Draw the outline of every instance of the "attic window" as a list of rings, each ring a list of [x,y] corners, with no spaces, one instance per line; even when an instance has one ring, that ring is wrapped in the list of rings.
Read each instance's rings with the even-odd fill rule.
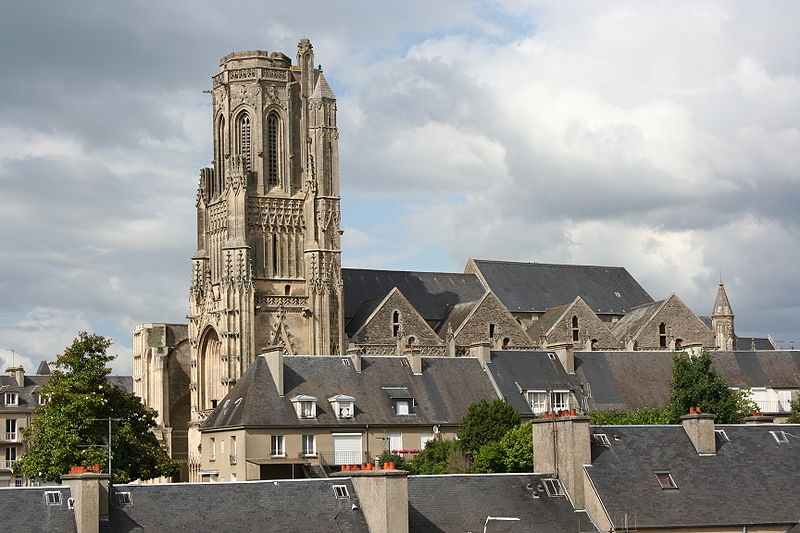
[[[344,499],[349,498],[349,493],[348,489],[346,485],[333,485],[332,487],[334,494],[337,499]]]
[[[663,348],[667,348],[667,329],[666,325],[663,321],[659,326],[659,347]]]
[[[395,400],[394,405],[395,415],[411,415],[411,407],[412,401],[407,399],[403,400]]]
[[[608,438],[606,434],[602,433],[595,433],[597,434],[593,434],[593,438],[596,444],[603,446],[610,447],[610,443]]]
[[[563,489],[558,479],[548,478],[543,480],[543,482],[546,492],[549,497],[559,497],[564,496]]]
[[[730,440],[725,430],[721,429],[716,429],[715,431],[715,435],[722,441],[729,442]]]
[[[130,492],[117,492],[115,493],[116,499],[117,506],[132,505],[132,500]]]
[[[662,489],[676,489],[678,488],[674,480],[669,472],[655,472],[658,481]]]
[[[571,325],[572,341],[574,342],[579,341],[580,336],[579,333],[579,320],[577,316],[573,316],[571,320]]]
[[[392,337],[397,337],[400,331],[400,327],[401,315],[399,311],[395,310],[392,314]]]
[[[355,397],[339,394],[328,398],[328,400],[331,404],[338,419],[352,419],[354,416],[354,407]]]
[[[345,366],[350,367],[351,365],[351,359],[349,358],[342,358],[342,364]]]
[[[788,443],[788,440],[785,432],[783,431],[769,431],[778,443]]]
[[[61,492],[57,491],[47,491],[44,493],[45,501],[48,506],[55,505],[62,505],[62,497]]]
[[[294,396],[291,400],[295,408],[297,416],[301,419],[312,419],[316,418],[316,403],[318,398],[303,394]]]
[[[17,392],[6,392],[4,395],[4,404],[7,406],[17,406],[19,397]]]

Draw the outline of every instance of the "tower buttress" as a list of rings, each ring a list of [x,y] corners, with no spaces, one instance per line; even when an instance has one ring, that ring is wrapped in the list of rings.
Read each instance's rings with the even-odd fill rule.
[[[734,314],[725,290],[724,284],[720,281],[712,315],[712,326],[715,336],[717,348],[720,350],[735,350]]]

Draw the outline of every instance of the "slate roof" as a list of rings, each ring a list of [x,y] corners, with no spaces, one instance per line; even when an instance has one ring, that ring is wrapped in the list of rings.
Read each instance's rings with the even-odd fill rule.
[[[343,268],[342,273],[344,286],[345,316],[348,321],[353,319],[357,313],[371,312],[359,308],[363,306],[369,307],[368,301],[376,300],[372,309],[386,296],[392,288],[397,287],[426,321],[438,322],[447,318],[450,307],[458,303],[476,300],[484,294],[485,290],[477,276],[473,274],[379,270]]]
[[[67,507],[67,500],[70,496],[70,489],[65,486],[53,486],[50,487],[0,488],[0,522],[2,531],[25,533],[29,532],[66,533],[74,533],[76,526],[74,512]],[[47,491],[57,491],[61,493],[61,505],[46,505],[44,493]]]
[[[461,302],[452,306],[446,319],[439,328],[438,333],[443,340],[447,335],[447,325],[449,324],[454,334],[464,322],[473,310],[478,305],[479,299],[466,302]]]
[[[116,492],[130,492],[132,505],[112,505],[109,522],[101,522],[101,531],[110,533],[149,532],[181,532],[226,531],[249,532],[276,531],[302,531],[308,533],[369,533],[362,511],[352,509],[353,503],[358,501],[350,478],[220,483],[194,483],[118,485],[114,487]],[[346,485],[351,498],[336,499],[331,485]]]
[[[548,497],[540,487],[545,474],[485,474],[481,475],[414,476],[408,477],[409,511],[409,533],[482,532],[488,516],[520,519],[512,530],[516,532],[533,531],[545,533],[568,533],[596,531],[585,512],[576,512],[566,497]],[[538,498],[533,497],[534,492],[540,493]]]
[[[611,328],[612,334],[622,341],[626,336],[635,337],[639,331],[653,316],[661,307],[666,300],[660,300],[658,301],[641,305],[629,310],[629,312]]]
[[[572,302],[576,296],[581,296],[592,310],[599,314],[625,315],[633,307],[654,301],[624,267],[570,265],[474,260],[476,266],[489,287],[511,312],[544,312],[551,308]]]
[[[800,388],[800,351],[757,350],[759,351],[717,351],[712,353],[712,360],[714,366],[732,387],[748,387],[793,388]]]
[[[627,513],[629,523],[641,529],[648,527],[676,527],[725,526],[757,524],[797,524],[800,501],[797,473],[800,469],[800,440],[790,437],[787,443],[778,443],[769,430],[784,430],[794,435],[800,434],[800,425],[717,425],[716,429],[724,429],[731,441],[725,442],[717,437],[717,454],[713,456],[698,456],[682,426],[592,426],[592,433],[606,433],[610,441],[609,448],[592,443],[592,465],[585,468],[615,526],[620,528]],[[679,489],[661,489],[655,475],[655,471],[668,471]]]
[[[321,99],[319,98],[335,99],[334,94],[322,72],[320,71],[314,90],[311,96],[312,99]]]
[[[546,312],[525,331],[531,339],[535,342],[539,341],[540,336],[545,335],[555,323],[559,320],[570,305],[569,304],[553,307]]]
[[[488,371],[501,393],[512,406],[521,414],[534,414],[522,392],[526,390],[572,390],[580,399],[580,385],[578,377],[568,375],[553,351],[527,351],[500,350],[492,352],[492,361],[486,365]]]
[[[0,412],[9,412],[30,411],[38,406],[38,399],[33,396],[39,393],[41,386],[45,385],[50,379],[51,375],[24,375],[23,387],[18,386],[15,377],[8,375],[0,375],[0,393],[7,392],[18,392],[18,406],[4,406],[0,401]],[[108,382],[128,392],[132,392],[132,385],[133,381],[131,376],[107,376]]]
[[[746,351],[755,349],[756,350],[775,350],[776,346],[772,343],[770,339],[766,337],[742,337],[736,336],[735,341],[735,346],[736,350],[741,350]]]
[[[469,404],[483,399],[492,400],[498,397],[476,358],[422,357],[423,371],[421,375],[413,375],[405,357],[362,357],[362,373],[357,373],[354,368],[343,363],[347,358],[332,356],[285,356],[284,361],[284,397],[279,397],[265,358],[259,356],[226,397],[204,423],[203,429],[246,426],[253,427],[315,425],[355,426],[370,425],[397,425],[460,424]],[[299,419],[289,399],[298,394],[304,394],[318,397],[316,419]],[[338,420],[327,398],[343,393],[355,398],[354,418]],[[395,415],[387,387],[409,390],[402,396],[414,398],[413,415]]]

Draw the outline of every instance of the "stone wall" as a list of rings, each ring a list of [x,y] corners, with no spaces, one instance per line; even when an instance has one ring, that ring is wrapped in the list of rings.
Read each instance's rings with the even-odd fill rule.
[[[394,289],[376,311],[368,322],[355,335],[356,343],[371,344],[380,344],[397,343],[397,338],[393,336],[392,320],[394,311],[399,311],[400,315],[401,331],[403,344],[406,345],[409,337],[414,337],[414,344],[430,345],[437,344],[443,344],[441,340],[400,291]]]
[[[489,325],[494,324],[495,339],[499,339],[500,348],[505,338],[509,339],[509,345],[530,345],[531,341],[517,321],[493,293],[489,292],[485,297],[478,302],[477,308],[455,332],[455,341],[457,345],[468,345],[489,340]]]

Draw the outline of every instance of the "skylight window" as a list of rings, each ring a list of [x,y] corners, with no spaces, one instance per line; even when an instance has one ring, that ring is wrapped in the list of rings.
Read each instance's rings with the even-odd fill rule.
[[[602,433],[595,433],[597,434],[593,434],[593,436],[595,443],[601,446],[603,446],[610,447],[610,443],[608,438],[606,434]]]
[[[544,487],[546,492],[549,497],[559,497],[564,496],[563,489],[558,479],[549,478],[543,480]]]
[[[57,491],[47,491],[44,493],[46,504],[49,505],[62,505],[62,497],[61,492]]]
[[[349,498],[349,493],[348,489],[346,485],[334,485],[332,486],[334,494],[337,499],[342,499]]]
[[[656,472],[655,474],[660,485],[662,489],[676,489],[678,488],[674,480],[669,472]]]
[[[783,431],[770,431],[770,432],[777,442],[782,444],[784,443],[788,443],[788,440],[785,432]]]
[[[722,441],[727,442],[731,441],[725,430],[721,429],[716,429],[715,432],[716,436]]]
[[[132,504],[131,492],[118,492],[115,493],[117,505],[119,506],[130,505]]]

